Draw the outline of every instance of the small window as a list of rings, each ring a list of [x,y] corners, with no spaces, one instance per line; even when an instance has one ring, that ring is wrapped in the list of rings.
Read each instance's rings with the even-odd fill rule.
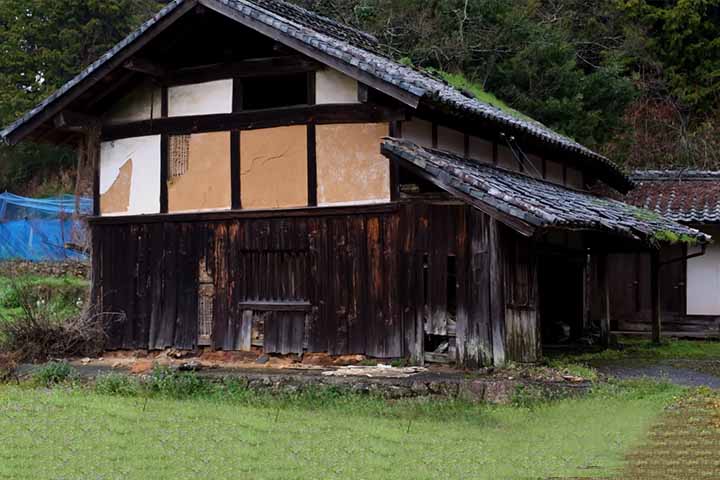
[[[250,78],[242,80],[242,110],[270,109],[296,105],[305,105],[309,103],[308,94],[308,74],[295,74],[269,77]]]

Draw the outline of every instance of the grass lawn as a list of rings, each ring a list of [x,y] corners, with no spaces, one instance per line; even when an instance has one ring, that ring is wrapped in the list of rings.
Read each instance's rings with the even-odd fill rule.
[[[457,401],[406,400],[393,402],[366,396],[347,395],[323,398],[278,398],[247,392],[181,400],[157,396],[146,401],[138,396],[102,395],[84,387],[41,389],[0,385],[0,479],[58,479],[63,478],[134,479],[249,478],[256,479],[333,478],[380,478],[384,479],[596,477],[616,473],[624,467],[625,453],[641,444],[653,421],[683,391],[668,385],[642,382],[605,385],[586,397],[539,404],[534,407],[474,405]]]
[[[679,359],[696,360],[720,360],[720,341],[698,340],[664,339],[660,345],[653,344],[650,340],[627,337],[620,337],[618,348],[611,348],[597,352],[571,355],[561,355],[550,359],[550,364],[562,365],[564,363],[581,363],[592,364],[598,362],[632,359],[663,360],[675,360]]]

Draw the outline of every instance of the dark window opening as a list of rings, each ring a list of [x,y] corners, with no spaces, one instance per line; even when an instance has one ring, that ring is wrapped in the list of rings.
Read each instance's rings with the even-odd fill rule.
[[[309,104],[308,91],[308,74],[297,74],[267,77],[250,78],[242,80],[242,110],[250,110],[267,109]]]

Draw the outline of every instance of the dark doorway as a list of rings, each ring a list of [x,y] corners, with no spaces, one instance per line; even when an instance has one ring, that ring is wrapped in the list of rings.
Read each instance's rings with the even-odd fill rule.
[[[559,255],[544,255],[539,257],[539,268],[538,272],[539,288],[539,301],[542,342],[545,346],[562,345],[571,345],[579,343],[586,333],[584,323],[584,284],[585,260],[583,256]]]

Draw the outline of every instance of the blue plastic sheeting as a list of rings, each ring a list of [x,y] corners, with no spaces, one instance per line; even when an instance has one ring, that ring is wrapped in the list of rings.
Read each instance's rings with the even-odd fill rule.
[[[88,198],[80,198],[78,203],[73,195],[67,195],[38,199],[22,197],[7,192],[0,194],[0,260],[58,261],[86,259],[86,255],[71,248],[66,248],[69,244],[79,246],[86,245],[87,233],[84,223],[78,217],[92,213],[92,200]],[[79,215],[75,214],[77,207]]]

